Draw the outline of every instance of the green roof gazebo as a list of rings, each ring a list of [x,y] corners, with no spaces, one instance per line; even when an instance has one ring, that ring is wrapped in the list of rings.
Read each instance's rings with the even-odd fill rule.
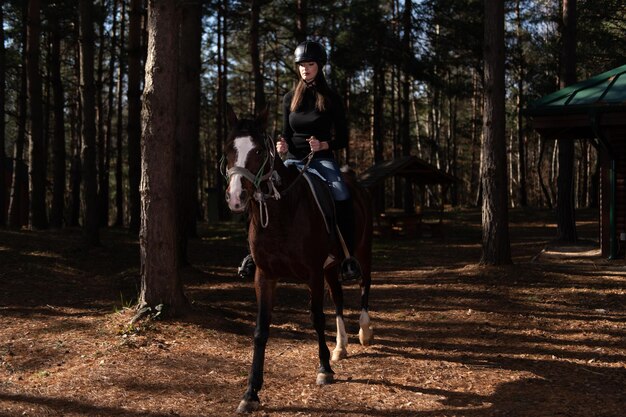
[[[626,232],[626,66],[624,65],[552,93],[530,104],[525,112],[532,120],[532,126],[546,139],[589,139],[598,151],[600,166],[600,220],[599,237],[602,255],[615,259],[618,255],[618,237]]]

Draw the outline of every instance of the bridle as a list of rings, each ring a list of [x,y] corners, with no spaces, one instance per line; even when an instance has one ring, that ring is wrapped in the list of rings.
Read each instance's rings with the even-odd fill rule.
[[[313,152],[306,156],[307,161],[295,180],[285,189],[280,193],[277,187],[281,185],[281,178],[278,172],[274,168],[276,153],[272,139],[265,131],[263,134],[263,142],[266,149],[264,161],[256,174],[244,167],[234,166],[228,169],[225,168],[226,157],[223,156],[220,164],[222,173],[228,182],[231,175],[238,174],[250,181],[254,187],[253,198],[259,203],[260,221],[262,227],[266,228],[269,223],[269,216],[267,208],[267,200],[270,199],[278,200],[290,190],[308,167],[313,157]],[[262,188],[262,183],[267,183],[268,192],[264,192]],[[269,171],[263,175],[264,169],[269,162]]]

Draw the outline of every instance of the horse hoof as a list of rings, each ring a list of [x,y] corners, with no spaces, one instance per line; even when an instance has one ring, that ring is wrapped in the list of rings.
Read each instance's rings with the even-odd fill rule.
[[[333,351],[331,360],[334,361],[338,361],[347,358],[348,354],[346,349],[335,349]]]
[[[369,326],[365,328],[361,328],[359,331],[359,340],[362,346],[369,346],[371,343],[373,339],[373,328]]]
[[[260,403],[259,401],[251,400],[242,400],[237,408],[236,412],[239,414],[243,414],[250,413],[259,409]]]
[[[321,372],[317,374],[316,383],[318,385],[325,385],[330,384],[334,382],[334,375],[331,373],[325,373]]]

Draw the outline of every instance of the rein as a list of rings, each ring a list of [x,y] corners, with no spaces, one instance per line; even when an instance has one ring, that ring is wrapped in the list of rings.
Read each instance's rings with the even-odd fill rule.
[[[281,181],[280,175],[274,168],[274,163],[276,155],[272,139],[265,132],[264,137],[264,144],[268,151],[259,171],[255,174],[243,167],[234,166],[226,170],[224,169],[225,159],[224,155],[220,162],[221,170],[227,181],[230,176],[234,174],[238,174],[249,180],[253,185],[255,189],[253,197],[259,204],[259,211],[261,226],[265,229],[269,223],[269,214],[267,208],[267,199],[272,198],[279,201],[281,194],[275,185],[280,185]],[[282,191],[282,195],[286,195],[301,177],[310,164],[313,158],[314,153],[312,150],[306,157],[307,161],[302,169],[296,178],[287,188]],[[269,193],[264,193],[261,188],[262,182],[267,182]],[[268,162],[270,166],[269,170],[265,175],[263,172]]]

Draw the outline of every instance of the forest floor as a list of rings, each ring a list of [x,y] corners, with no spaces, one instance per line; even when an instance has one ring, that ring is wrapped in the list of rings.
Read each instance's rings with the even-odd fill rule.
[[[307,288],[293,283],[280,284],[265,366],[265,385],[260,393],[262,408],[251,416],[411,416],[526,416],[626,416],[626,261],[607,261],[598,252],[596,212],[580,211],[577,228],[583,240],[577,245],[559,245],[554,242],[555,228],[551,212],[512,210],[510,224],[513,266],[483,267],[477,265],[480,255],[480,212],[474,211],[447,212],[443,237],[375,239],[371,310],[375,339],[369,348],[358,345],[358,288],[346,287],[346,324],[350,335],[349,358],[334,364],[336,384],[316,387],[317,351],[314,333],[309,321]],[[138,286],[138,241],[123,230],[102,230],[102,248],[84,248],[79,230],[33,232],[0,230],[0,416],[54,416],[75,417],[122,416],[165,417],[232,416],[244,391],[251,359],[255,306],[252,283],[237,279],[233,273],[244,252],[243,227],[233,223],[203,228],[200,238],[192,240],[189,253],[194,268],[184,272],[185,290],[194,310],[182,319],[129,324]],[[334,348],[334,321],[330,302],[326,303],[329,347]]]

